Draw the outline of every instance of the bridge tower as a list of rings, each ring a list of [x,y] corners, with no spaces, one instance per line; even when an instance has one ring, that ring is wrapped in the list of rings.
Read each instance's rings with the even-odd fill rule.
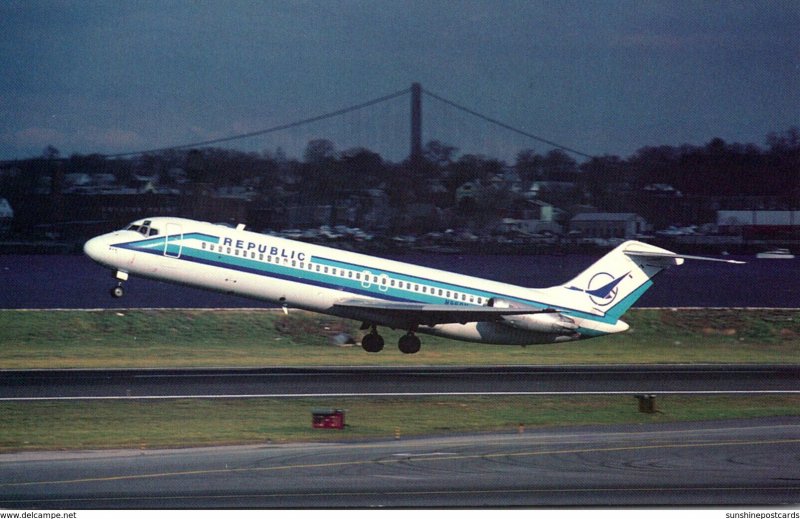
[[[411,137],[410,160],[413,165],[419,164],[422,155],[422,89],[420,83],[414,82],[411,87]]]

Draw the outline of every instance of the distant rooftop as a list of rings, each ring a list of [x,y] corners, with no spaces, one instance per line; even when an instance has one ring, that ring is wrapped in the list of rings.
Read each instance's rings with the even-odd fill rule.
[[[641,218],[637,213],[605,213],[599,212],[597,213],[581,213],[572,218],[572,222],[578,222],[585,221],[589,222],[594,221],[628,221]]]

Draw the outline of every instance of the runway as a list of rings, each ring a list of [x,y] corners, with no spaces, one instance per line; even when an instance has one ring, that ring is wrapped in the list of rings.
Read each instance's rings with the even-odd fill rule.
[[[622,366],[454,367],[375,368],[316,368],[216,369],[94,370],[0,370],[0,401],[95,399],[222,398],[242,398],[259,397],[282,398],[332,396],[515,395],[602,394],[731,394],[800,393],[800,366],[726,365],[628,365]]]
[[[408,507],[605,506],[677,506],[790,505],[800,503],[800,418],[771,418],[706,423],[554,429],[518,434],[455,436],[396,441],[319,444],[267,445],[157,451],[30,453],[0,456],[0,507],[63,509],[109,508]]]

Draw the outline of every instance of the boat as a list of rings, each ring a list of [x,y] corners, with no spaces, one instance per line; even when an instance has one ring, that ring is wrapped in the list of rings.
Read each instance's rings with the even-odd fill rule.
[[[794,259],[795,257],[788,249],[782,248],[778,248],[756,254],[756,258],[761,259]]]

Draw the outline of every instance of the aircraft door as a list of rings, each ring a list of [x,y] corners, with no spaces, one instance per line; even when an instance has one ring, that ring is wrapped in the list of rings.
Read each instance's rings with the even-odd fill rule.
[[[383,292],[387,292],[389,287],[388,285],[389,281],[389,277],[385,274],[381,274],[379,277],[379,290]]]
[[[183,238],[182,227],[180,224],[172,223],[167,223],[165,241],[164,256],[175,258],[180,258],[182,250],[182,244]]]
[[[372,276],[371,272],[369,270],[365,270],[361,272],[363,277],[361,284],[363,288],[368,288],[371,286],[372,282],[371,278]]]

